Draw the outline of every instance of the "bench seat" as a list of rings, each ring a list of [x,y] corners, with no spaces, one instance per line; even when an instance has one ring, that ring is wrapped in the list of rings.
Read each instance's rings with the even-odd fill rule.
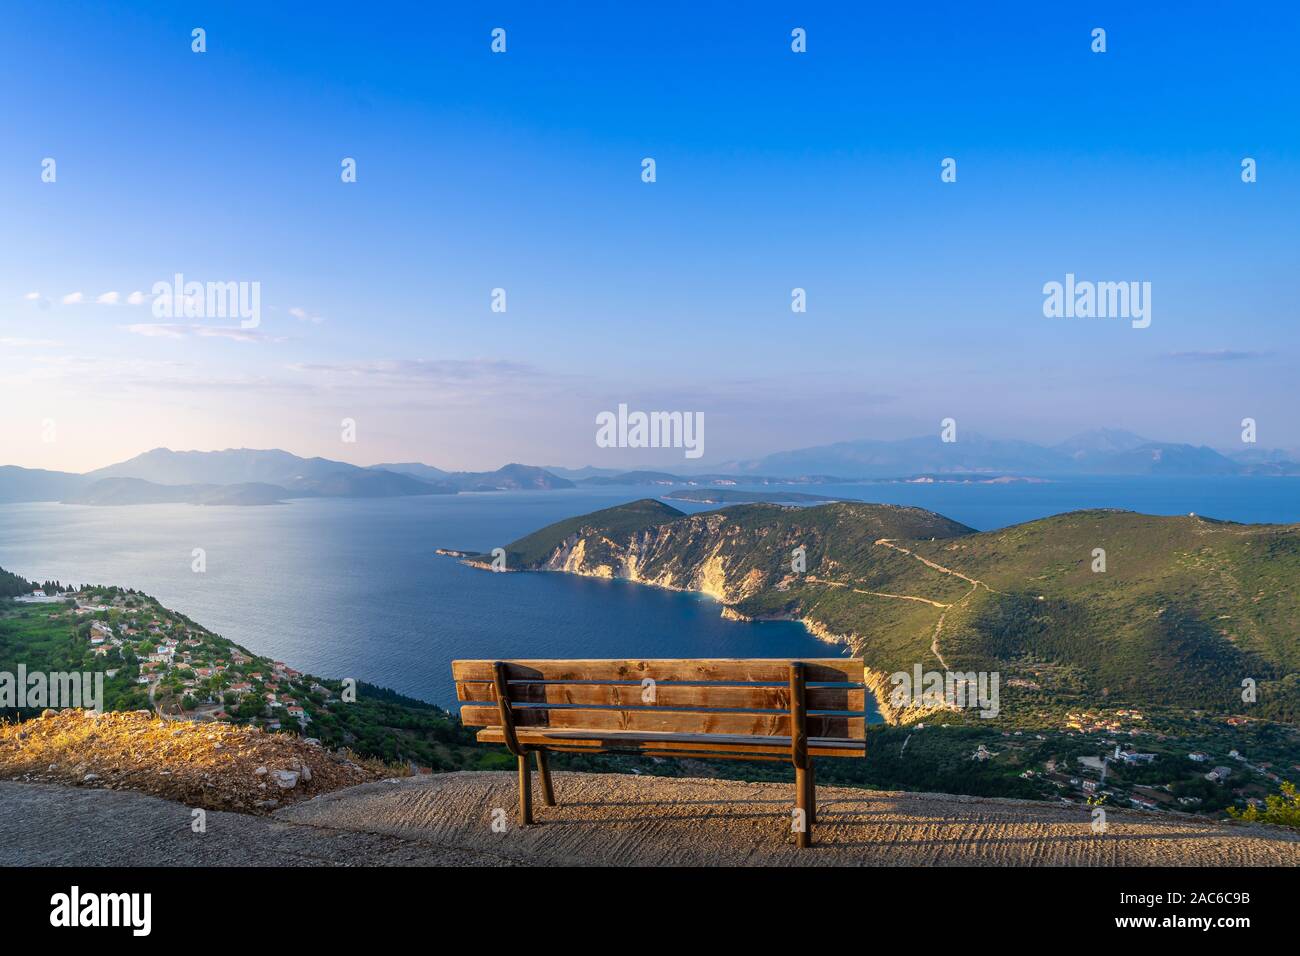
[[[789,760],[792,742],[790,737],[756,737],[741,735],[657,733],[576,728],[540,729],[520,727],[515,730],[519,743],[558,750],[567,749],[606,752],[617,749],[632,751],[662,750],[673,751],[717,751],[707,759],[752,759],[750,755],[771,755],[774,759]],[[828,738],[807,738],[808,756],[864,756],[866,747],[865,740],[848,740]],[[505,743],[505,733],[501,727],[489,727],[478,731],[477,740],[483,743]]]
[[[791,826],[798,847],[809,846],[816,815],[815,758],[862,758],[866,754],[864,665],[860,659],[775,659],[454,661],[452,665],[463,726],[481,727],[476,739],[485,744],[503,744],[518,760],[521,827],[532,823],[532,757],[538,763],[544,804],[556,806],[548,760],[548,753],[628,753],[653,757],[791,762],[795,772],[795,798]]]

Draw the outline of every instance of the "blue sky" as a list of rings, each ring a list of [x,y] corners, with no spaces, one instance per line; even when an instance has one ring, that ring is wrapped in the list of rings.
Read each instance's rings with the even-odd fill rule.
[[[1299,446],[1296,277],[1300,272],[1300,81],[1295,64],[1300,15],[1292,4],[1075,4],[1049,5],[671,4],[310,5],[135,3],[129,12],[60,1],[12,9],[0,41],[0,392],[4,462],[81,470],[154,448],[274,447],[360,462],[419,459],[444,467],[490,468],[506,462],[662,466],[681,454],[596,448],[594,415],[617,406],[704,412],[707,463],[829,441],[934,433],[945,416],[982,435],[1053,441],[1090,427],[1124,427],[1155,438],[1234,446],[1242,417],[1256,417],[1263,446]],[[124,301],[178,272],[198,281],[259,281],[263,322],[252,332],[157,325],[149,306]],[[1138,330],[1124,320],[1045,319],[1042,286],[1069,273],[1091,280],[1152,282],[1152,326]],[[790,313],[790,289],[807,289],[808,313]],[[341,158],[357,159],[358,182],[340,183]],[[807,29],[808,53],[790,52],[792,28]],[[490,53],[492,28],[507,30],[507,53]],[[1090,52],[1092,28],[1107,29],[1107,53]],[[207,53],[191,53],[191,28],[207,30]],[[357,420],[357,443],[341,443],[341,418]],[[939,181],[944,157],[957,159],[957,183]],[[1241,183],[1240,162],[1258,161],[1258,183]],[[508,312],[489,311],[494,287],[506,288]],[[658,182],[641,182],[642,158],[656,159]],[[57,182],[41,182],[43,158],[57,160]]]

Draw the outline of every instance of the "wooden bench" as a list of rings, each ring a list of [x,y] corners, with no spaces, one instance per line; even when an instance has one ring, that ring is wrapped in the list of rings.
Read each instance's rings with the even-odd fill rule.
[[[771,659],[659,660],[461,660],[452,663],[463,724],[483,727],[476,737],[482,743],[503,743],[518,760],[520,826],[532,824],[532,779],[528,753],[535,753],[545,805],[556,806],[549,770],[547,752],[629,753],[680,758],[790,761],[795,769],[796,845],[809,846],[816,814],[814,757],[865,757],[865,701],[864,668],[862,660],[839,658],[803,660]]]

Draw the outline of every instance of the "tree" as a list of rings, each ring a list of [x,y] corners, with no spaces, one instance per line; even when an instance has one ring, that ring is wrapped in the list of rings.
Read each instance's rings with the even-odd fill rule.
[[[1300,795],[1292,782],[1282,782],[1281,793],[1270,795],[1266,798],[1266,806],[1262,810],[1255,806],[1250,806],[1243,811],[1234,807],[1228,809],[1229,816],[1247,822],[1258,822],[1275,824],[1300,829]]]

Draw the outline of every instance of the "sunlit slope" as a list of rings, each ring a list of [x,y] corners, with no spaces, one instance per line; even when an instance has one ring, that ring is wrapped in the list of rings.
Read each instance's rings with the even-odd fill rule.
[[[1157,703],[1220,710],[1241,709],[1241,680],[1251,678],[1261,686],[1256,714],[1292,719],[1300,690],[1300,599],[1300,526],[1237,525],[1193,516],[1160,517],[1104,510],[1069,513],[983,534],[923,509],[852,503],[797,508],[757,503],[687,516],[650,499],[553,524],[506,548],[513,567],[616,577],[713,594],[738,615],[801,618],[823,633],[846,636],[877,671],[940,667],[963,670],[996,670],[1031,683],[1034,695],[1057,701]]]

